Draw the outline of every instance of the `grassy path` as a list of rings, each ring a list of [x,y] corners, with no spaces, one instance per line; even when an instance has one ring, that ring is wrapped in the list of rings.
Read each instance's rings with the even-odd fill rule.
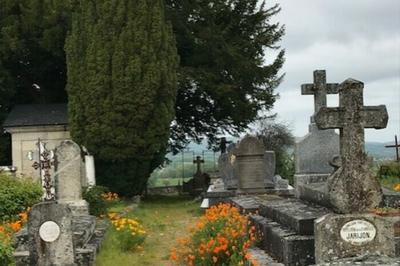
[[[187,226],[195,220],[200,214],[199,203],[194,203],[189,198],[175,197],[157,197],[149,198],[142,202],[138,208],[128,213],[127,217],[134,217],[140,220],[146,228],[148,235],[143,245],[143,249],[132,252],[123,252],[118,249],[115,237],[110,230],[107,235],[101,250],[97,257],[96,262],[96,266],[140,266],[145,265],[160,266],[169,265],[168,259],[170,250],[175,243],[177,237],[185,234]]]

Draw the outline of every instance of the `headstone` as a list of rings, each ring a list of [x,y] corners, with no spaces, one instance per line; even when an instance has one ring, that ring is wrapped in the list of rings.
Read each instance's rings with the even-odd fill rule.
[[[233,165],[235,160],[235,156],[233,153],[234,147],[235,149],[235,144],[230,144],[227,149],[228,153],[221,153],[221,154],[218,160],[218,164],[219,172],[224,184],[225,188],[226,189],[230,190],[235,189],[237,189],[238,184],[237,183],[237,178],[235,178]]]
[[[75,265],[72,226],[72,213],[68,206],[64,204],[59,204],[54,201],[49,201],[34,205],[29,214],[28,227],[28,233],[29,261],[30,265],[45,266],[70,266]]]
[[[78,144],[70,140],[64,140],[56,149],[56,156],[57,160],[56,171],[56,191],[57,199],[60,203],[64,203],[68,204],[74,214],[88,214],[88,205],[86,201],[82,199],[82,163],[81,150]]]
[[[326,74],[325,70],[316,70],[314,73],[314,84],[303,84],[301,87],[302,95],[314,95],[314,114],[310,117],[309,133],[301,139],[295,143],[295,185],[299,193],[298,185],[319,182],[324,182],[328,176],[332,173],[334,169],[329,163],[333,157],[339,154],[339,136],[335,133],[334,129],[324,130],[319,130],[316,125],[314,119],[316,113],[323,107],[327,107],[327,94],[338,94],[339,84],[335,83],[326,83]]]
[[[378,129],[386,127],[388,120],[388,114],[385,106],[363,106],[363,83],[353,79],[348,79],[340,85],[339,96],[339,107],[333,108],[322,107],[315,117],[316,123],[319,129],[340,129],[340,146],[341,166],[328,178],[327,191],[330,203],[338,213],[347,213],[362,212],[378,206],[382,200],[382,192],[378,179],[369,171],[368,159],[365,153],[364,140],[364,128],[374,128]]]
[[[370,214],[349,214],[345,215],[329,214],[320,218],[315,221],[315,247],[316,263],[320,264],[334,262],[341,258],[358,257],[367,259],[364,257],[376,255],[378,256],[399,257],[400,253],[398,249],[398,242],[395,229],[395,225],[400,221],[400,217],[394,217],[391,219]]]
[[[235,158],[234,167],[234,171],[238,178],[238,189],[242,192],[250,193],[253,192],[265,192],[265,188],[267,187],[267,183],[265,182],[267,171],[267,167],[265,161],[265,148],[262,142],[257,137],[253,136],[247,135],[240,141],[236,148],[234,152]],[[271,157],[269,152],[267,156]]]

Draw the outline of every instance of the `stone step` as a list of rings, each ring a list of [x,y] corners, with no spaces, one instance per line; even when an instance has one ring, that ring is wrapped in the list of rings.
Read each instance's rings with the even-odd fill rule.
[[[261,266],[284,266],[284,264],[276,262],[272,257],[263,250],[257,247],[250,247],[248,251],[252,259],[256,261],[256,265]]]
[[[231,198],[230,201],[232,205],[236,207],[243,213],[249,214],[250,213],[255,213],[259,211],[259,208],[262,202],[268,201],[281,200],[282,198],[281,196],[275,195],[264,194],[262,195],[243,195]]]
[[[314,235],[314,220],[326,214],[330,213],[330,211],[323,207],[312,205],[297,199],[280,199],[282,200],[266,201],[261,203],[260,207],[260,215],[272,220],[284,226],[289,228],[295,232],[300,235]]]
[[[269,254],[278,261],[288,266],[296,266],[309,265],[314,263],[314,237],[310,235],[299,235],[294,231],[282,226],[275,222],[259,215],[250,215],[250,219],[255,225],[258,231],[262,236],[262,248]]]
[[[323,206],[330,208],[331,207],[328,195],[325,191],[326,182],[320,182],[320,183],[300,184],[297,187],[298,191],[297,192],[300,199],[309,202]]]
[[[399,266],[400,264],[400,258],[393,258],[381,255],[377,256],[365,256],[340,259],[334,262],[320,264],[312,265],[313,266],[351,266],[369,265],[390,266]]]

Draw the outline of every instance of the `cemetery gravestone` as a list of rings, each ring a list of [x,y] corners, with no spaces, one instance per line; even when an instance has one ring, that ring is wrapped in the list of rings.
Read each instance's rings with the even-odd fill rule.
[[[298,185],[319,182],[324,182],[329,175],[333,172],[334,168],[329,163],[333,157],[339,154],[339,136],[335,133],[334,129],[323,130],[319,130],[316,125],[314,119],[316,113],[323,107],[327,107],[327,94],[338,94],[339,84],[335,83],[326,83],[326,74],[325,70],[316,70],[314,73],[314,84],[303,84],[301,87],[302,95],[314,95],[314,107],[315,113],[311,116],[308,134],[295,144],[295,184],[298,193],[302,192]]]
[[[54,201],[50,201],[48,202],[44,202],[34,205],[29,214],[28,231],[29,238],[28,242],[29,250],[29,265],[48,266],[70,266],[75,265],[72,226],[72,214],[67,205],[58,203]]]
[[[234,169],[235,173],[238,177],[238,187],[240,191],[245,192],[265,192],[266,183],[265,185],[266,168],[264,156],[265,154],[265,149],[263,144],[258,138],[253,136],[247,135],[240,141],[237,147],[234,152],[235,158]]]
[[[235,178],[233,165],[235,160],[235,155],[234,157],[233,151],[235,147],[235,144],[230,144],[227,149],[228,153],[222,153],[219,158],[218,160],[218,164],[219,172],[224,184],[225,189],[231,190],[233,189],[237,189],[237,178]]]
[[[364,128],[385,128],[388,121],[388,114],[385,106],[363,106],[363,83],[353,79],[349,79],[340,84],[339,99],[339,107],[333,108],[322,107],[315,117],[317,125],[320,129],[325,129],[340,128],[340,145],[341,167],[333,174],[329,177],[327,186],[329,201],[336,211],[343,213],[362,212],[378,206],[382,200],[382,194],[380,185],[376,177],[372,175],[369,169],[367,156],[364,149]]]
[[[57,199],[60,203],[64,203],[68,204],[74,214],[79,214],[88,215],[88,203],[82,199],[82,165],[81,150],[78,144],[70,140],[64,140],[56,149],[56,156],[57,160],[56,171],[56,191]]]

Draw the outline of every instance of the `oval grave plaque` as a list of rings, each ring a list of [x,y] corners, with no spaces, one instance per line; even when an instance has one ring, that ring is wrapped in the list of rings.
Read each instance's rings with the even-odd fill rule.
[[[60,233],[60,228],[58,224],[52,221],[46,221],[40,226],[39,231],[39,235],[43,241],[48,242],[54,242],[59,237]]]
[[[376,235],[376,230],[375,226],[371,223],[367,221],[363,220],[353,220],[343,225],[340,232],[341,237],[344,241],[348,242],[353,245],[362,245],[370,242],[373,241]]]

